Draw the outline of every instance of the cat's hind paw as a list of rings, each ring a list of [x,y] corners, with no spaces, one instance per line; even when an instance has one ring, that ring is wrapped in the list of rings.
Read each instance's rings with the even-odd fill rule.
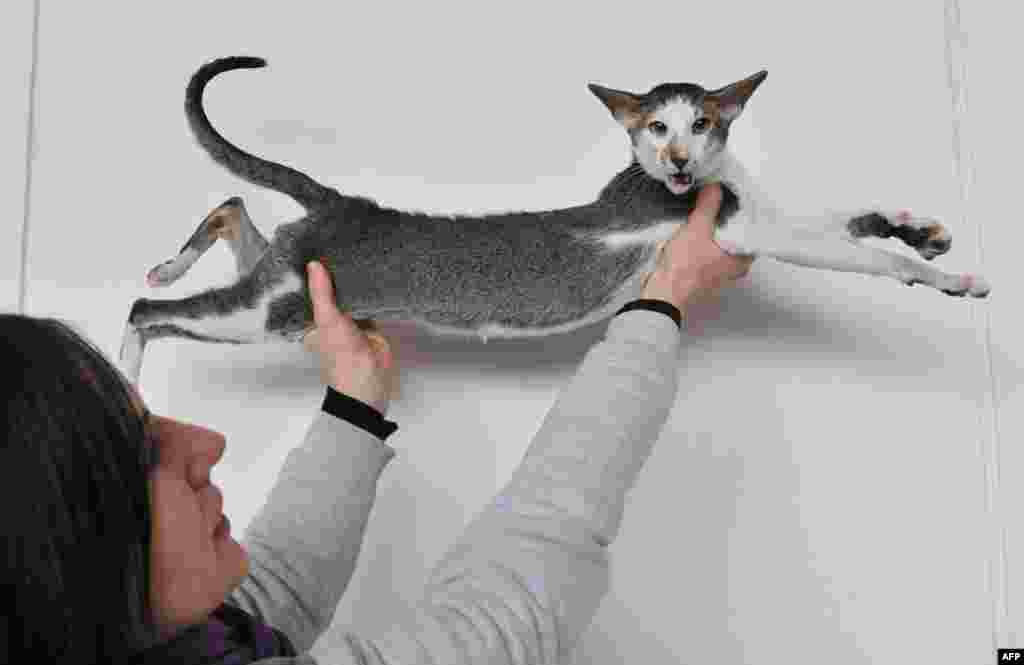
[[[147,285],[152,288],[165,287],[179,279],[191,266],[199,255],[194,249],[187,249],[175,258],[167,261],[151,269],[146,276]]]

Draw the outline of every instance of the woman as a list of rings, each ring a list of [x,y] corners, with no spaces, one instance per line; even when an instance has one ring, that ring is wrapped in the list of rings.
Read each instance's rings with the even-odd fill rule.
[[[295,656],[296,647],[281,626],[267,627],[250,614],[224,601],[248,577],[249,555],[219,522],[222,496],[209,482],[210,469],[224,453],[224,436],[211,430],[149,413],[139,394],[97,349],[61,321],[0,314],[0,351],[5,433],[0,455],[3,534],[8,563],[3,572],[2,634],[4,662],[87,663],[148,662],[249,662],[272,656]],[[309,274],[319,352],[329,399],[345,398],[353,409],[369,409],[382,420],[396,367],[385,339],[362,334],[349,317],[337,311],[327,273],[314,263]],[[728,257],[713,242],[713,220],[720,202],[720,189],[706,187],[688,224],[667,245],[636,306],[667,313],[666,302],[680,311],[699,294],[711,292],[747,273],[754,257]],[[374,421],[375,432],[394,431]]]

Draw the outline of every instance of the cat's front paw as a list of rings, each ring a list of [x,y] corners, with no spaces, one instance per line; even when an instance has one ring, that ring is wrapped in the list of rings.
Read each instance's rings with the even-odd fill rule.
[[[959,281],[955,289],[943,289],[943,292],[951,296],[963,297],[968,295],[978,298],[986,298],[989,294],[991,290],[990,286],[981,276],[969,274],[964,274],[959,277]]]
[[[890,225],[889,234],[897,237],[916,250],[921,257],[929,261],[949,251],[952,241],[952,234],[940,223],[934,219],[913,217],[909,211],[904,210],[894,213],[884,214]]]
[[[921,257],[929,261],[949,251],[952,242],[951,233],[941,224],[937,222],[924,228],[926,235],[921,245],[915,248]]]
[[[936,220],[928,218],[916,218],[908,210],[894,212],[876,211],[853,218],[846,227],[854,237],[872,236],[882,238],[896,237],[917,251],[920,256],[929,262],[950,250],[952,242],[952,233]]]

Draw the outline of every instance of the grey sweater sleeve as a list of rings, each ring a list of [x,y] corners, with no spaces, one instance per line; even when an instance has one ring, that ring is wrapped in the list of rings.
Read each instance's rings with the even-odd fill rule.
[[[475,518],[431,572],[413,619],[375,635],[344,634],[345,653],[322,665],[444,663],[448,665],[566,663],[578,639],[591,622],[609,586],[608,546],[618,534],[627,495],[670,413],[678,387],[677,361],[681,335],[675,321],[661,312],[641,309],[624,312],[611,319],[605,337],[589,351],[573,379],[556,400],[508,483]],[[227,600],[287,634],[300,653],[307,651],[328,626],[355,567],[380,473],[396,452],[377,435],[323,411],[316,416],[302,444],[289,454],[265,505],[246,532],[243,543],[250,555],[250,574]],[[295,662],[314,663],[308,654]]]

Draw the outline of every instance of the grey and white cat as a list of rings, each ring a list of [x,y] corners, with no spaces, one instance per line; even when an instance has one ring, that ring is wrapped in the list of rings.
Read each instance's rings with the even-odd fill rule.
[[[186,93],[185,110],[196,139],[215,161],[248,182],[287,194],[304,207],[306,215],[278,227],[269,243],[252,223],[240,198],[233,197],[210,212],[176,257],[150,270],[146,280],[153,287],[175,282],[219,237],[227,241],[236,259],[238,278],[233,284],[175,300],[137,299],[130,310],[118,361],[127,378],[137,383],[146,342],[168,336],[220,343],[299,342],[314,324],[304,264],[319,259],[331,273],[338,305],[366,329],[383,320],[415,321],[435,334],[465,336],[536,337],[571,331],[609,317],[640,294],[645,276],[654,269],[660,251],[694,207],[699,184],[720,182],[724,199],[716,225],[716,242],[730,254],[764,256],[803,266],[892,277],[908,285],[924,283],[951,295],[985,297],[991,289],[980,276],[947,274],[915,259],[858,243],[857,238],[896,236],[928,261],[950,250],[951,234],[935,220],[911,217],[909,213],[866,210],[825,214],[807,224],[784,216],[758,189],[726,146],[729,128],[768,73],[763,72],[711,92],[691,82],[662,84],[641,95],[592,85],[588,86],[629,133],[634,160],[605,186],[593,203],[564,209],[469,216],[439,216],[385,208],[368,199],[339,193],[288,167],[250,155],[227,141],[212,127],[200,103],[204,86],[217,74],[234,69],[266,67],[261,58],[227,57],[202,66],[192,77]]]

